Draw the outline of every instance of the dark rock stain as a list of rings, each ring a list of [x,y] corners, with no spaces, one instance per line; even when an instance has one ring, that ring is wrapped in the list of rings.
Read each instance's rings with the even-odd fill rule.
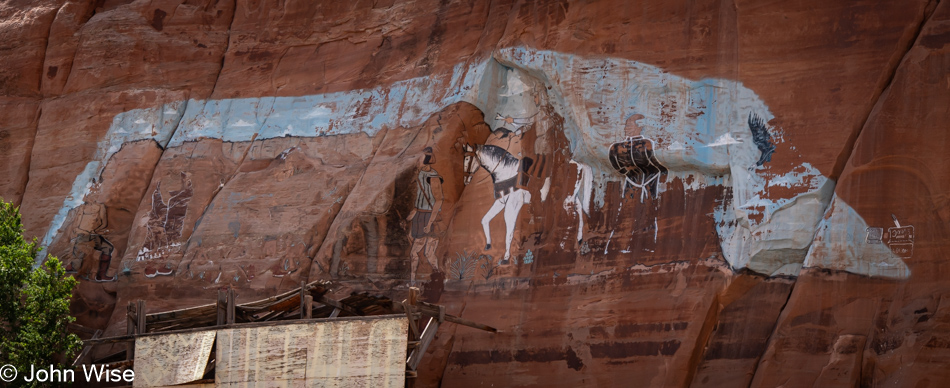
[[[767,347],[767,342],[764,340],[757,343],[740,342],[732,343],[725,343],[719,342],[711,344],[707,350],[705,357],[707,360],[726,359],[757,359],[763,354]]]
[[[934,49],[942,49],[945,44],[950,43],[950,31],[949,31],[938,34],[934,34],[925,36],[920,39],[920,44],[927,48]]]
[[[443,273],[438,271],[433,271],[430,275],[430,281],[423,284],[422,299],[427,302],[432,303],[438,303],[444,290],[445,278]]]
[[[826,311],[817,311],[793,317],[790,323],[790,327],[795,327],[808,324],[812,324],[825,327],[832,327],[837,323],[830,311]]]
[[[163,25],[164,19],[167,15],[167,13],[160,9],[155,9],[153,15],[151,22],[151,26],[158,31],[163,31]]]
[[[852,354],[857,353],[859,349],[858,348],[857,344],[853,342],[849,342],[849,343],[843,345],[837,349],[836,350],[837,353],[846,355],[848,354]]]
[[[881,355],[890,351],[898,348],[902,346],[904,340],[904,336],[891,335],[893,336],[884,336],[878,337],[873,340],[871,344],[871,348],[875,351],[876,354]]]
[[[597,358],[611,358],[611,359],[632,357],[637,356],[672,356],[677,352],[681,345],[680,340],[669,340],[667,341],[651,341],[629,342],[613,342],[597,344],[591,344],[590,349],[592,357]]]
[[[950,339],[944,338],[933,337],[926,343],[925,347],[930,348],[950,349]]]
[[[507,363],[516,362],[522,363],[529,362],[537,362],[548,363],[560,361],[565,361],[569,368],[579,371],[584,365],[582,360],[570,346],[565,349],[546,348],[529,350],[525,349],[518,350],[513,352],[509,350],[492,350],[466,351],[458,352],[453,354],[453,363],[458,365],[463,368],[470,365],[485,364]]]
[[[614,333],[616,337],[628,337],[637,333],[648,332],[665,332],[685,330],[688,327],[689,323],[684,321],[679,322],[665,323],[645,323],[623,324],[616,326]]]

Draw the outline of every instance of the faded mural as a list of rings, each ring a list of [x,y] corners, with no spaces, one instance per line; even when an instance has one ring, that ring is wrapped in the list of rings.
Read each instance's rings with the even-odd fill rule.
[[[714,219],[724,265],[734,270],[746,268],[770,276],[796,276],[803,267],[815,266],[889,278],[905,278],[910,274],[903,260],[913,255],[913,227],[895,221],[895,227],[870,226],[831,193],[833,185],[807,162],[773,167],[772,159],[797,160],[799,154],[770,123],[774,115],[753,91],[734,81],[713,79],[689,80],[639,62],[612,58],[584,58],[553,52],[507,47],[488,60],[458,65],[444,81],[413,79],[374,89],[308,96],[182,102],[153,111],[128,111],[116,124],[161,119],[145,136],[170,149],[185,149],[213,139],[221,154],[214,162],[217,180],[194,178],[191,171],[169,169],[157,178],[138,212],[137,227],[144,228],[122,253],[93,225],[72,234],[72,245],[95,252],[100,264],[93,277],[101,282],[118,279],[107,273],[113,255],[128,258],[120,276],[168,276],[182,282],[198,280],[212,284],[236,281],[277,288],[282,277],[349,277],[367,276],[404,285],[422,281],[481,282],[529,276],[533,269],[572,258],[589,263],[610,256],[633,264],[658,253],[641,241],[656,241],[659,233],[674,233],[659,216],[673,191],[681,197],[713,187],[726,191],[707,215]],[[278,199],[255,196],[232,200],[241,189],[228,186],[231,181],[252,182],[257,178],[289,183],[301,175],[323,179],[307,200],[288,210]],[[357,169],[356,177],[377,168],[400,181],[372,189],[379,193],[351,200],[347,195],[355,186],[372,184],[349,176],[348,168]],[[825,259],[820,252],[831,244],[854,244],[866,250],[845,263]],[[238,243],[228,247],[226,235],[190,239],[191,232],[207,221],[224,224]],[[849,217],[867,233],[859,238],[836,230],[827,220],[831,217]],[[468,104],[480,113],[480,120],[439,115],[457,104]],[[97,174],[94,169],[76,178],[72,198],[83,198]],[[256,240],[243,238],[254,225],[290,225],[313,219],[296,230],[271,233],[265,228],[254,229]],[[96,166],[107,164],[117,139],[136,140],[135,132],[104,142]],[[81,203],[70,200],[61,213],[76,217]],[[388,166],[373,167],[385,147],[390,147]],[[394,144],[377,149],[376,136],[392,136]],[[69,268],[75,270],[90,253],[74,255]],[[206,192],[198,209],[191,204],[200,189]],[[62,238],[55,224],[44,241]],[[248,220],[227,214],[241,208]],[[275,158],[259,156],[283,149]],[[223,189],[229,193],[226,198],[215,198]],[[212,207],[219,200],[228,208]],[[237,256],[241,264],[228,264]]]
[[[409,254],[411,262],[410,277],[410,282],[414,283],[420,256],[424,256],[434,271],[440,271],[439,261],[436,256],[436,251],[441,235],[439,229],[443,201],[442,184],[445,180],[431,167],[435,162],[435,156],[431,147],[426,147],[421,162],[422,166],[419,171],[416,183],[417,192],[414,207],[407,219],[411,223],[410,230],[411,249]]]
[[[110,282],[116,280],[116,276],[107,276],[111,263],[112,257],[115,247],[104,235],[108,234],[106,208],[103,204],[96,203],[84,207],[79,217],[78,224],[74,232],[75,236],[71,239],[72,247],[70,254],[66,259],[65,269],[67,273],[78,273],[85,279],[90,279],[90,275],[80,272],[86,258],[94,255],[87,250],[91,246],[93,252],[99,253],[95,272],[91,279],[97,282]]]

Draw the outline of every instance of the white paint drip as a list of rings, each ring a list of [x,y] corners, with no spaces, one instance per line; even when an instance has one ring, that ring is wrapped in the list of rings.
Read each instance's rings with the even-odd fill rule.
[[[642,134],[661,146],[654,152],[658,160],[671,171],[668,178],[680,178],[690,191],[710,185],[729,185],[732,189],[732,202],[722,203],[714,214],[726,258],[737,269],[749,264],[752,254],[743,240],[769,234],[772,242],[809,232],[767,225],[768,233],[737,230],[737,224],[748,224],[754,229],[769,223],[778,210],[793,214],[810,212],[829,181],[807,162],[792,172],[781,175],[769,175],[769,168],[755,166],[760,155],[745,118],[752,112],[767,122],[774,117],[757,94],[735,81],[715,79],[691,80],[679,77],[654,66],[619,58],[586,58],[568,54],[517,47],[497,50],[496,62],[488,61],[457,64],[448,78],[437,75],[415,78],[376,88],[307,96],[181,101],[154,108],[124,112],[115,117],[94,158],[77,178],[41,243],[47,247],[61,230],[71,209],[80,206],[114,153],[128,142],[152,138],[165,148],[204,138],[215,138],[233,142],[289,136],[308,137],[361,133],[374,136],[385,127],[415,127],[446,106],[459,101],[471,102],[484,111],[514,117],[537,115],[531,90],[540,90],[564,121],[564,134],[569,140],[573,161],[584,168],[574,197],[581,222],[592,201],[599,207],[604,205],[606,182],[620,182],[623,177],[610,167],[606,145],[624,139],[624,121],[633,113],[642,114]],[[789,198],[774,198],[766,189],[778,186],[805,190]],[[781,129],[770,128],[771,139],[777,143],[785,142]],[[492,82],[497,78],[505,79],[502,86]],[[496,71],[504,71],[503,76],[489,74]]]
[[[551,184],[551,177],[546,177],[543,186],[540,190],[542,204],[545,201],[549,193]]]
[[[658,242],[657,241],[658,233],[658,221],[656,217],[654,219],[654,243]]]
[[[609,244],[614,234],[614,230],[612,230],[605,245],[604,252],[602,253],[607,254],[608,252],[608,250]]]

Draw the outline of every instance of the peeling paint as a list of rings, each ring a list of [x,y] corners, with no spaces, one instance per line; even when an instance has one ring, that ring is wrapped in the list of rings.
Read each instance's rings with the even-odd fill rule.
[[[461,101],[472,103],[488,115],[505,118],[532,117],[539,113],[536,98],[544,98],[564,120],[564,135],[570,141],[571,159],[591,170],[585,178],[584,199],[578,205],[586,211],[590,201],[603,208],[607,183],[624,179],[611,168],[608,157],[609,145],[625,139],[625,122],[636,114],[644,137],[655,140],[655,158],[670,171],[657,188],[659,197],[672,182],[681,182],[688,191],[714,185],[730,187],[731,197],[724,199],[713,213],[725,258],[734,269],[745,268],[772,275],[793,275],[801,267],[835,185],[807,162],[784,174],[772,174],[762,147],[785,142],[782,129],[765,127],[774,116],[755,92],[736,81],[717,79],[691,80],[671,74],[660,68],[627,59],[579,56],[556,52],[514,47],[497,50],[493,60],[457,64],[449,74],[415,78],[376,88],[306,96],[180,101],[149,109],[138,109],[118,114],[100,144],[95,158],[78,177],[40,245],[48,247],[65,223],[70,210],[81,204],[112,156],[126,143],[150,138],[163,147],[174,147],[204,138],[236,142],[285,137],[313,137],[363,133],[372,137],[387,128],[417,126],[446,106]],[[903,262],[879,261],[887,266],[840,265],[813,258],[810,265],[840,267],[863,274],[892,277],[901,273]],[[786,198],[769,191],[778,188],[789,189]],[[888,272],[877,268],[899,268]],[[576,231],[581,238],[583,226]]]

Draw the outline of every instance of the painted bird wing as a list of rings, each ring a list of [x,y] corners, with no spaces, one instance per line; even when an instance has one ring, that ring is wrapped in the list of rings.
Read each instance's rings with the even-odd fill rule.
[[[748,124],[753,136],[753,141],[762,154],[756,164],[761,167],[766,162],[770,162],[772,153],[775,151],[775,146],[771,141],[771,137],[763,119],[755,114],[750,113]]]

